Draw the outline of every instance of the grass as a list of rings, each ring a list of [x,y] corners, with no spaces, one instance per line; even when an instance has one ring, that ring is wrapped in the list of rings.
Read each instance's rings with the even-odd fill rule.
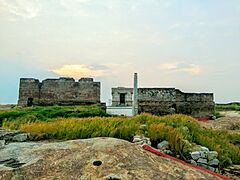
[[[220,166],[225,167],[230,164],[230,158],[234,164],[240,164],[240,134],[234,133],[229,133],[228,131],[222,130],[207,129],[202,127],[191,117],[184,115],[169,115],[160,117],[147,114],[143,114],[133,117],[90,117],[86,118],[66,117],[62,117],[58,118],[58,113],[55,113],[46,119],[40,116],[43,119],[36,119],[33,121],[20,121],[17,119],[18,123],[9,117],[10,120],[4,120],[3,127],[7,128],[18,129],[35,134],[38,139],[59,139],[63,140],[72,139],[90,138],[95,137],[112,137],[124,139],[130,141],[132,141],[134,134],[143,134],[151,139],[152,144],[156,147],[156,144],[164,140],[168,140],[170,144],[170,148],[175,152],[175,155],[179,155],[184,159],[187,150],[186,145],[186,139],[191,143],[199,144],[207,147],[211,150],[216,150],[219,154]],[[28,114],[23,115],[20,115],[24,117]],[[19,116],[15,115],[15,119]],[[41,111],[46,111],[42,109]]]
[[[215,108],[217,112],[218,111],[240,111],[240,103],[236,102],[235,103],[221,104],[216,104]]]
[[[63,118],[75,117],[79,117],[77,118],[84,117],[107,116],[110,116],[99,106],[94,105],[92,106],[60,106],[36,107],[22,108],[18,107],[10,110],[0,111],[0,126],[4,123],[14,123],[16,127],[18,123],[19,124],[32,122],[39,121],[50,121],[54,119],[54,118],[58,118],[65,117]]]

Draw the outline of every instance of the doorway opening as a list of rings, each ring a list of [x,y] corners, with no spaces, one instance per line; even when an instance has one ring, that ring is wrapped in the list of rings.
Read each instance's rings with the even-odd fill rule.
[[[27,106],[32,106],[33,104],[33,98],[28,98],[27,101]]]
[[[126,101],[125,96],[127,95],[124,93],[120,93],[120,105],[125,105]]]

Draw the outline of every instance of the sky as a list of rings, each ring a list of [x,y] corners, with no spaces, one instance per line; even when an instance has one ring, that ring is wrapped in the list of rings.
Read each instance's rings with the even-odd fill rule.
[[[214,93],[215,102],[222,103],[240,101],[240,0],[234,0],[99,0],[0,0],[0,104],[16,103],[18,98],[19,77],[31,77],[39,79],[62,77],[73,77],[77,80],[82,77],[92,77],[97,81],[101,81],[101,100],[108,103],[111,98],[111,87],[133,87],[133,73],[138,72],[140,87],[174,87],[186,92],[210,92]]]

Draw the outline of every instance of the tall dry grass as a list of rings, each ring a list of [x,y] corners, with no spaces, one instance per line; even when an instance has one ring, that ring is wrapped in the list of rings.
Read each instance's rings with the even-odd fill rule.
[[[57,118],[50,121],[23,122],[15,126],[14,122],[5,123],[5,127],[17,128],[23,131],[29,132],[37,135],[38,138],[53,139],[76,139],[81,138],[104,137],[112,137],[124,139],[132,142],[133,136],[137,133],[141,133],[150,138],[156,147],[156,143],[164,140],[168,140],[170,144],[170,148],[177,154],[184,158],[184,150],[186,139],[191,143],[200,144],[218,152],[221,165],[221,167],[226,167],[230,162],[230,158],[234,164],[240,164],[240,134],[234,133],[230,133],[224,130],[220,130],[206,129],[202,127],[191,117],[184,115],[171,115],[159,117],[148,114],[143,114],[133,117],[103,117],[81,118]]]

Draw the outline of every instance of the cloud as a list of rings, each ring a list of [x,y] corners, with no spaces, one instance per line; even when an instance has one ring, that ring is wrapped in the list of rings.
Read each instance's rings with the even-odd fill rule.
[[[65,11],[69,12],[71,15],[72,16],[90,17],[94,16],[94,11],[91,11],[91,7],[96,4],[92,2],[94,0],[60,0],[59,3],[59,5],[65,9]]]
[[[58,75],[61,76],[73,77],[77,79],[81,77],[95,77],[104,76],[106,73],[106,67],[104,66],[105,67],[98,65],[100,66],[94,65],[92,66],[81,64],[77,65],[64,65],[61,67],[54,69],[53,69],[49,71],[53,72]]]
[[[183,62],[177,62],[175,63],[168,63],[160,64],[159,67],[162,71],[163,70],[173,72],[183,72],[188,73],[193,75],[197,75],[201,73],[201,67],[198,65],[185,63]]]
[[[26,19],[30,19],[34,18],[39,15],[39,14],[41,10],[41,6],[38,0],[30,0],[32,1],[26,0],[0,0],[0,6],[2,6],[4,10],[12,15]]]
[[[83,64],[74,64],[64,65],[60,67],[55,68],[50,70],[49,71],[54,73],[58,75],[58,76],[71,77],[78,79],[82,77],[121,77],[125,75],[129,70],[129,68],[128,67],[132,64],[130,63],[121,64],[113,63],[109,63],[107,64],[95,64],[91,65]]]
[[[92,70],[107,70],[108,68],[106,65],[94,64],[88,67]]]

